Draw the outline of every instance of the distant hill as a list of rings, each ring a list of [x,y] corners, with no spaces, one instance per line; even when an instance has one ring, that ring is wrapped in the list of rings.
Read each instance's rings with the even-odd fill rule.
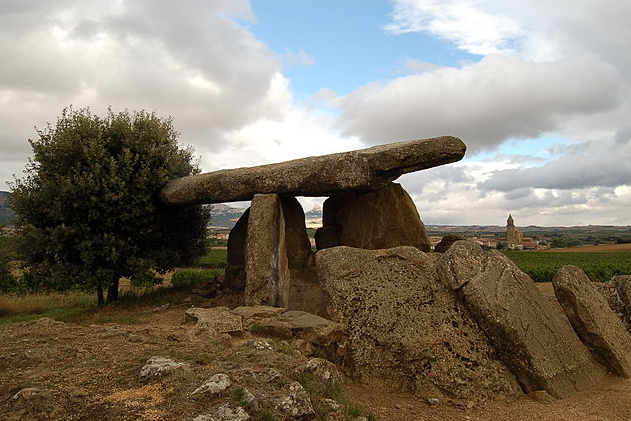
[[[0,224],[11,225],[15,224],[16,216],[13,210],[9,206],[8,202],[10,197],[10,192],[0,191]]]
[[[211,207],[211,217],[210,226],[217,229],[229,229],[233,228],[237,221],[246,210],[242,208],[236,208],[223,204],[212,204]]]

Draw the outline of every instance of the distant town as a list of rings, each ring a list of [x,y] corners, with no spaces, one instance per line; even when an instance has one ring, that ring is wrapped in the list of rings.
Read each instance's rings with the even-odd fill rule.
[[[510,213],[505,225],[484,225],[466,226],[444,225],[425,225],[432,248],[441,241],[444,235],[459,235],[464,237],[468,240],[479,244],[484,248],[522,250],[539,250],[551,248],[563,248],[590,245],[631,243],[631,226],[616,226],[594,225],[567,227],[552,227],[530,226],[517,228],[514,217]],[[231,229],[245,210],[241,208],[235,208],[224,204],[212,205],[211,215],[211,223],[209,227],[209,237],[221,241],[227,241]],[[305,213],[306,225],[309,236],[312,240],[316,229],[322,225],[322,209],[317,207]]]
[[[593,245],[631,243],[631,226],[617,226],[593,225],[566,227],[549,227],[533,226],[517,227],[515,219],[510,213],[504,225],[481,225],[467,226],[445,225],[425,225],[432,249],[446,235],[459,235],[464,237],[468,240],[479,244],[484,248],[494,249],[535,250]],[[208,238],[217,245],[226,244],[230,231],[246,209],[233,207],[223,204],[211,205],[211,220],[208,229]],[[15,216],[8,206],[9,192],[0,191],[0,235],[7,236],[15,235],[13,225]],[[317,207],[305,213],[306,225],[309,236],[312,240],[316,229],[321,226],[322,214],[322,209]]]

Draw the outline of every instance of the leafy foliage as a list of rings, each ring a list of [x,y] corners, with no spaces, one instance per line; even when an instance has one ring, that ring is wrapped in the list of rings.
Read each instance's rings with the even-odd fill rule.
[[[521,270],[525,272],[536,282],[550,282],[558,270],[565,265],[573,265],[581,268],[593,281],[606,282],[613,276],[631,274],[631,252],[544,252],[522,251],[503,251]]]
[[[157,283],[156,272],[163,273],[179,264],[189,264],[205,252],[204,237],[208,213],[199,206],[168,207],[160,203],[157,193],[169,180],[199,172],[191,162],[192,149],[179,149],[177,135],[171,121],[143,111],[114,113],[110,110],[105,118],[96,117],[87,109],[65,109],[56,124],[38,131],[39,139],[30,141],[34,155],[27,165],[24,178],[15,180],[12,186],[11,204],[19,219],[17,225],[21,252],[24,257],[31,289],[65,290],[75,288],[97,291],[102,302],[102,290],[108,288],[108,301],[117,297],[118,278],[129,277],[134,285]]]

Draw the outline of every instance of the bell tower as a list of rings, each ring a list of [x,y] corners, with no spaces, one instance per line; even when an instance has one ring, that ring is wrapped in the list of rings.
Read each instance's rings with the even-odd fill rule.
[[[509,214],[509,216],[507,220],[506,233],[506,240],[508,245],[512,245],[516,243],[516,232],[513,218],[511,214]]]

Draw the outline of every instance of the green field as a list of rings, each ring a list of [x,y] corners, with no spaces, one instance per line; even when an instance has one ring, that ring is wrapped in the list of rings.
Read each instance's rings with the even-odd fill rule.
[[[206,255],[200,257],[197,262],[197,266],[204,268],[209,268],[214,269],[221,268],[225,268],[227,264],[227,249],[210,249]]]
[[[532,277],[535,282],[550,282],[558,270],[565,265],[572,265],[580,267],[593,281],[604,282],[609,281],[613,275],[631,275],[631,252],[545,252],[523,251],[502,251],[508,257],[522,270]]]

